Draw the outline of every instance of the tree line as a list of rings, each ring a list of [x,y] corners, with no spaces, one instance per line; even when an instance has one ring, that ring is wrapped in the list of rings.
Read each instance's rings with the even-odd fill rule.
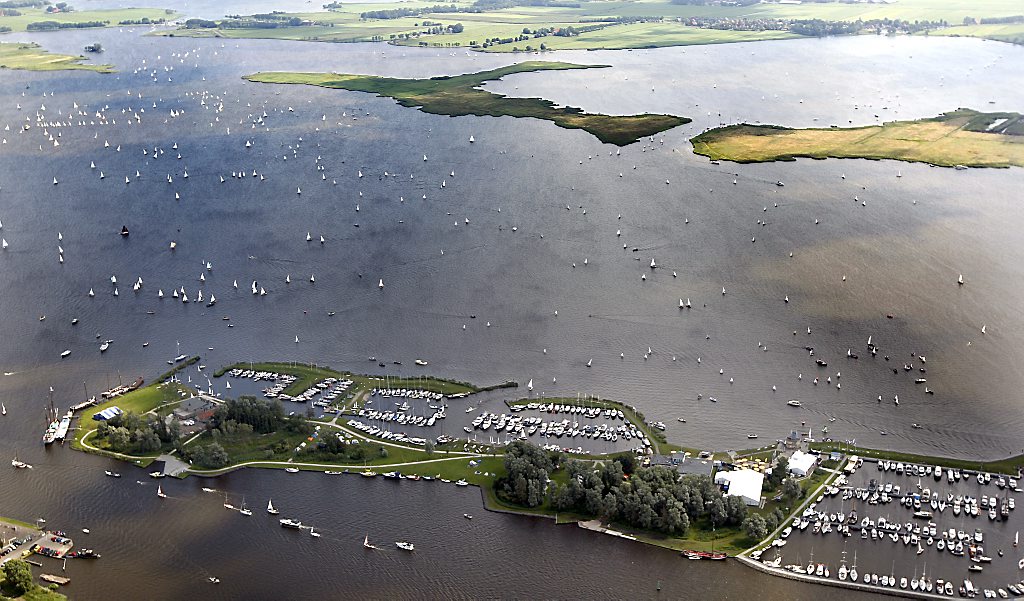
[[[63,29],[88,28],[104,27],[109,24],[109,21],[95,21],[73,22],[41,21],[29,23],[26,27],[26,31],[51,31]]]

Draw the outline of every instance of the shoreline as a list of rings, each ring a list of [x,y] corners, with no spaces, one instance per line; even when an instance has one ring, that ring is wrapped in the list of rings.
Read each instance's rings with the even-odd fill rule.
[[[353,436],[365,443],[390,449],[395,457],[389,461],[386,455],[361,463],[348,461],[254,460],[236,461],[217,469],[187,468],[168,475],[180,480],[188,477],[215,478],[244,468],[279,469],[327,472],[333,475],[364,476],[363,471],[372,471],[374,479],[386,471],[385,477],[417,481],[426,476],[427,480],[478,488],[483,511],[553,520],[554,525],[589,523],[585,529],[664,549],[678,555],[682,549],[718,550],[765,574],[806,582],[916,599],[943,598],[935,594],[797,574],[765,565],[749,556],[752,552],[766,550],[785,528],[792,523],[844,472],[843,468],[851,457],[859,456],[869,463],[887,458],[923,465],[940,465],[947,468],[950,462],[964,467],[965,474],[986,465],[1005,468],[1002,473],[1019,473],[1024,465],[1024,455],[989,462],[922,456],[885,450],[842,447],[843,458],[835,468],[818,468],[825,477],[811,482],[800,501],[789,508],[775,530],[753,544],[740,533],[723,530],[718,533],[694,526],[683,537],[663,534],[653,530],[643,530],[572,511],[560,512],[546,503],[534,508],[514,506],[500,499],[495,486],[505,469],[503,448],[480,445],[475,452],[447,448],[428,451],[423,448],[378,438],[341,423],[342,413],[328,421],[310,420],[310,424],[345,437]],[[112,452],[92,446],[88,441],[95,428],[74,437],[72,448],[121,460],[140,466],[148,466],[159,459]],[[576,404],[575,399],[517,398],[503,401],[509,407],[534,403]],[[648,425],[633,406],[626,403],[601,399],[596,403],[630,410],[627,421],[637,421],[647,429]],[[591,453],[573,458],[590,463],[611,460],[621,452]],[[837,443],[813,443],[809,446],[823,454],[841,446]],[[167,380],[158,380],[129,394],[140,396],[148,389],[162,386]],[[353,379],[363,378],[361,386],[372,386],[373,377],[350,374]],[[364,388],[355,388],[351,394],[356,400],[366,394]],[[320,379],[331,373],[350,373],[318,368]],[[149,403],[156,403],[149,411],[169,405],[156,398]],[[284,370],[289,364],[264,363]],[[118,397],[107,402],[115,403],[126,398]],[[751,456],[765,452],[759,449],[751,452]],[[171,370],[165,377],[171,377],[177,370]],[[674,444],[666,442],[665,447],[675,448]],[[294,459],[303,458],[292,452]],[[556,471],[552,483],[559,477]],[[200,437],[197,433],[189,442]]]

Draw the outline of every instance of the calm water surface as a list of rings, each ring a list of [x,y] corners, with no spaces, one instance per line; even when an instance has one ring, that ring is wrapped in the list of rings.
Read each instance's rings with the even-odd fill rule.
[[[846,591],[793,585],[734,565],[693,565],[667,553],[529,519],[484,513],[475,490],[254,471],[218,479],[211,485],[259,508],[271,495],[284,512],[324,530],[320,541],[283,530],[261,513],[247,518],[223,511],[221,497],[198,490],[211,482],[169,482],[165,503],[134,473],[116,482],[101,476],[108,461],[38,445],[48,388],[62,407],[125,378],[157,374],[180,347],[212,367],[239,360],[284,359],[376,372],[366,356],[405,362],[390,373],[413,373],[412,359],[426,358],[434,374],[484,383],[533,378],[543,394],[591,393],[624,400],[670,424],[670,437],[693,446],[743,448],[750,431],[769,441],[800,428],[830,427],[830,435],[864,444],[988,458],[1019,452],[1024,413],[1016,397],[1024,378],[1021,269],[1019,170],[948,170],[891,162],[833,161],[717,166],[691,154],[687,138],[721,122],[756,121],[808,126],[930,116],[960,106],[997,110],[1020,109],[1024,49],[981,41],[858,38],[608,53],[567,53],[557,58],[613,67],[566,73],[524,73],[486,87],[610,113],[665,112],[693,117],[695,122],[615,152],[589,135],[533,120],[434,117],[361,93],[246,83],[239,76],[259,70],[332,70],[408,77],[470,72],[506,64],[515,57],[378,46],[169,39],[113,30],[27,36],[58,52],[101,41],[118,74],[5,72],[0,104],[6,144],[0,147],[0,234],[11,243],[0,264],[0,396],[10,411],[0,422],[0,450],[36,465],[30,473],[0,471],[0,505],[6,514],[94,532],[87,539],[105,559],[68,565],[76,598],[98,598],[112,590],[148,598],[335,595],[341,590],[369,597],[649,597],[682,598],[850,598]],[[365,554],[358,542],[365,533],[387,544],[406,537],[418,543],[416,555]],[[216,308],[157,299],[157,289],[217,294]],[[913,354],[927,356],[929,396],[900,368]],[[37,111],[49,122],[86,120],[87,126],[39,126]],[[865,352],[869,334],[891,361]],[[268,289],[265,298],[248,294],[252,279]],[[88,125],[102,108],[115,123]],[[807,345],[830,366],[816,369]],[[678,299],[690,297],[695,309],[681,313]],[[809,53],[829,57],[823,65],[805,62]],[[211,573],[223,579],[216,589],[202,582]],[[116,341],[101,356],[97,337]]]

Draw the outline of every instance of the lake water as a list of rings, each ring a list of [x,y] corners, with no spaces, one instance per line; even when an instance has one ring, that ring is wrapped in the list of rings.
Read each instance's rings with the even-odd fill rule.
[[[669,440],[704,448],[744,448],[748,432],[767,442],[799,429],[829,427],[831,437],[895,449],[993,458],[1021,452],[1024,339],[1018,170],[950,170],[902,163],[841,160],[718,166],[692,154],[687,139],[707,127],[740,121],[819,126],[926,117],[961,106],[985,110],[1020,110],[1024,49],[976,40],[866,37],[624,52],[560,53],[556,59],[613,66],[583,71],[523,74],[487,84],[488,89],[610,113],[663,112],[693,117],[695,122],[622,149],[620,156],[588,134],[535,120],[434,116],[357,92],[246,83],[239,76],[261,70],[330,70],[412,77],[479,71],[509,63],[517,57],[370,45],[168,39],[115,30],[12,36],[76,55],[86,43],[101,41],[118,74],[5,72],[0,107],[5,144],[0,147],[0,234],[11,244],[0,264],[0,396],[10,411],[0,422],[0,450],[35,464],[34,471],[0,474],[0,506],[5,514],[30,519],[38,514],[71,531],[88,526],[103,560],[69,566],[75,598],[98,598],[112,589],[150,597],[335,595],[344,590],[371,597],[655,597],[658,578],[668,599],[703,589],[705,597],[849,598],[849,593],[770,579],[737,565],[693,565],[667,553],[536,520],[484,513],[476,491],[279,473],[236,473],[211,485],[260,507],[271,494],[286,513],[323,529],[323,539],[294,536],[260,514],[247,518],[223,511],[220,498],[198,490],[209,482],[170,483],[163,503],[131,473],[116,482],[101,475],[108,461],[38,444],[49,386],[60,408],[137,374],[153,378],[177,352],[199,353],[210,369],[239,360],[292,360],[379,373],[369,355],[387,362],[389,375],[416,373],[413,358],[427,359],[429,373],[483,384],[533,378],[541,394],[587,393],[620,399],[669,424]],[[358,542],[366,534],[384,541],[415,539],[417,555],[366,556]],[[156,298],[179,287],[218,295],[215,308]],[[101,108],[116,124],[42,128],[34,117],[43,104],[47,121],[95,120]],[[913,381],[921,362],[910,353],[927,356],[929,396]],[[865,347],[869,334],[882,351],[872,360]],[[269,291],[263,298],[248,293],[254,279]],[[211,572],[224,581],[215,589],[202,581]],[[690,298],[695,308],[680,312],[678,299]],[[101,356],[99,339],[115,340]]]

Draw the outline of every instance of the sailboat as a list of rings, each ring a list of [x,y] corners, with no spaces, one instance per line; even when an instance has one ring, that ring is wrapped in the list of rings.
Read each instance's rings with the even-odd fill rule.
[[[167,494],[163,493],[161,485],[158,485],[157,497],[162,498],[167,498]]]
[[[533,389],[533,381],[531,378],[527,384],[527,389],[530,391],[534,390]]]
[[[7,413],[6,407],[5,404],[1,403],[0,404],[0,415],[6,415]]]
[[[267,513],[272,515],[276,515],[280,513],[272,504],[272,500],[268,500]]]
[[[320,538],[321,534],[315,531],[313,527],[311,525],[310,530],[310,535],[315,538]]]
[[[248,516],[252,516],[252,511],[245,506],[244,496],[243,499],[241,506],[238,510],[240,514]]]
[[[363,546],[367,549],[377,549],[377,547],[371,544],[368,539],[368,533],[364,538]]]

